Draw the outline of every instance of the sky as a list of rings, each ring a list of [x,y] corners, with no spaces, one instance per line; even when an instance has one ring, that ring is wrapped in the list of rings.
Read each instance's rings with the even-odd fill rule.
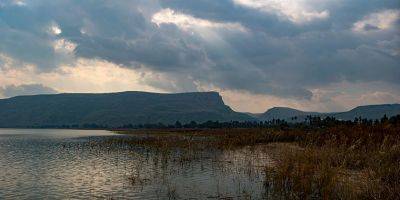
[[[143,91],[167,93],[202,91],[219,91],[226,104],[238,112],[263,112],[272,107],[283,106],[312,111],[344,111],[359,105],[391,103],[400,103],[400,1],[396,0],[205,0],[61,0],[54,1],[41,0],[0,0],[0,98],[24,95],[45,93]]]

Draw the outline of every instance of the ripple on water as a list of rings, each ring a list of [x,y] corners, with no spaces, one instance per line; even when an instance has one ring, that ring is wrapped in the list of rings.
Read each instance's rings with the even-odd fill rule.
[[[176,161],[172,158],[165,160],[162,155],[155,152],[149,152],[139,148],[134,149],[124,146],[113,146],[102,141],[111,137],[123,137],[102,131],[42,130],[22,130],[0,129],[0,199],[40,199],[44,197],[51,199],[63,199],[68,198],[77,199],[100,198],[98,199],[111,198],[122,199],[126,198],[139,199],[159,199],[173,196],[181,198],[234,197],[242,196],[244,191],[260,199],[263,187],[262,170],[255,168],[249,171],[248,164],[250,162],[262,165],[269,161],[261,151],[247,150],[212,152],[205,152],[200,159],[196,159],[188,163]]]

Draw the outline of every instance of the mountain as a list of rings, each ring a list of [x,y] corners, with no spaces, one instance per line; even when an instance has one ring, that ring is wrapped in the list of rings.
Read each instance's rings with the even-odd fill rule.
[[[347,112],[333,113],[329,115],[332,116],[336,118],[336,119],[347,120],[352,120],[357,117],[361,117],[371,119],[378,119],[382,118],[385,114],[389,117],[393,116],[398,115],[400,114],[400,104],[384,104],[380,105],[373,105],[359,106]]]
[[[360,106],[346,112],[330,113],[307,112],[290,108],[282,107],[278,107],[272,108],[260,115],[258,115],[258,119],[264,121],[268,121],[274,119],[283,119],[287,121],[303,121],[308,115],[315,116],[326,117],[330,116],[340,120],[354,120],[354,118],[359,117],[370,119],[378,119],[382,118],[385,114],[389,117],[394,116],[400,114],[400,104],[383,104],[381,105],[372,105]]]
[[[320,115],[320,113],[314,112],[307,112],[294,109],[285,107],[275,107],[270,109],[264,113],[260,115],[259,115],[258,119],[264,121],[269,121],[275,119],[283,119],[289,121],[302,121],[309,115],[314,115],[312,116]],[[295,120],[291,119],[295,117],[298,118]]]
[[[126,124],[159,123],[172,124],[177,121],[184,122],[196,121],[197,122],[203,122],[209,120],[227,121],[234,120],[242,121],[255,119],[245,114],[235,112],[229,107],[225,105],[220,95],[216,92],[181,93],[175,94],[167,94],[140,92],[121,92],[119,93],[89,94],[80,93],[24,96],[20,96],[7,99],[0,99],[0,127],[29,127],[52,126],[92,124],[107,125],[112,127],[121,126]]]
[[[188,93],[166,94],[142,92],[121,92],[119,93],[87,94],[81,93],[41,95],[21,96],[5,99],[0,99],[0,127],[33,127],[73,125],[81,126],[87,124],[106,125],[110,127],[116,127],[128,124],[132,125],[150,123],[154,124],[157,123],[172,124],[178,121],[185,123],[192,121],[203,122],[210,120],[215,121],[253,121],[257,120],[268,121],[274,119],[283,119],[289,121],[303,121],[308,115],[325,117],[330,116],[343,120],[352,120],[356,117],[360,117],[371,119],[380,119],[385,113],[388,117],[400,114],[400,104],[391,104],[360,106],[346,112],[330,113],[307,112],[290,108],[282,107],[271,108],[267,112],[260,114],[251,114],[239,113],[234,111],[224,103],[220,95],[216,92],[204,92]]]

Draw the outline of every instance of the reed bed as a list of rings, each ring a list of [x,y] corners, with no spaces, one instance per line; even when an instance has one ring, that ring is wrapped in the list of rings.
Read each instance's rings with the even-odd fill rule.
[[[400,127],[388,124],[381,125],[356,125],[336,126],[324,129],[313,130],[309,132],[304,132],[301,140],[296,143],[301,149],[282,149],[280,155],[275,167],[266,167],[266,187],[272,196],[277,197],[282,197],[286,199],[398,199],[400,195]]]
[[[267,154],[274,154],[274,164],[265,166],[265,197],[276,199],[398,199],[400,195],[400,128],[399,124],[380,123],[375,125],[357,124],[341,124],[324,127],[265,128],[231,129],[197,129],[157,130],[143,130],[117,131],[132,136],[115,139],[111,142],[154,150],[164,155],[165,160],[173,159],[177,162],[189,163],[195,160],[200,160],[209,155],[202,153],[208,151],[231,151],[255,146],[276,144],[273,149],[270,148]],[[170,152],[179,152],[179,158],[169,158]],[[249,164],[249,168],[254,167]]]

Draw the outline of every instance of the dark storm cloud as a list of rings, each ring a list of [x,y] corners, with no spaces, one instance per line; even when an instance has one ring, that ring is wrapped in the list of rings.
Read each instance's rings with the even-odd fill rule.
[[[91,58],[99,57],[127,67],[137,67],[143,64],[153,69],[161,71],[171,71],[180,70],[183,68],[193,66],[200,64],[204,61],[204,55],[201,49],[193,45],[193,40],[179,31],[175,26],[163,26],[162,28],[149,32],[137,37],[133,38],[134,41],[129,41],[120,38],[92,37],[88,40],[81,41],[76,51],[77,55],[84,57]]]
[[[58,93],[57,91],[49,87],[39,84],[28,84],[26,85],[21,85],[17,86],[13,85],[9,85],[2,87],[0,87],[0,96],[7,97],[11,97],[25,95],[47,94],[54,94]]]
[[[41,20],[35,20],[35,18],[40,18],[40,16],[35,12],[16,5],[9,5],[6,7],[0,7],[0,52],[4,53],[23,61],[37,64],[45,68],[52,67],[56,67],[54,62],[56,59],[53,51],[48,40],[43,36],[47,33],[39,28],[45,26]]]
[[[400,85],[400,66],[398,30],[399,26],[398,19],[390,30],[381,30],[377,24],[366,23],[363,29],[366,33],[356,33],[353,29],[354,24],[370,14],[390,9],[397,11],[400,7],[397,0],[368,1],[314,1],[309,4],[319,11],[326,10],[330,14],[322,19],[307,21],[303,23],[296,23],[272,12],[264,12],[257,9],[236,4],[231,0],[198,0],[194,1],[182,0],[147,1],[141,0],[107,1],[25,1],[26,5],[18,5],[13,1],[5,1],[0,6],[0,52],[20,61],[37,65],[40,70],[53,70],[61,64],[72,64],[78,57],[103,59],[128,68],[144,68],[165,75],[174,84],[164,84],[165,78],[148,80],[146,84],[172,91],[196,89],[196,83],[210,84],[223,89],[242,90],[257,94],[266,94],[299,99],[309,99],[313,96],[309,89],[343,81],[356,82],[367,82],[378,81]],[[169,23],[156,24],[151,21],[154,14],[165,8],[173,10],[180,14],[220,24],[221,27],[184,29],[177,24]],[[76,45],[72,56],[65,56],[54,50],[54,40],[64,39]],[[233,30],[222,26],[229,23],[240,24],[247,31]],[[51,34],[48,29],[57,26],[62,31],[58,34]],[[371,35],[367,32],[378,32]]]

